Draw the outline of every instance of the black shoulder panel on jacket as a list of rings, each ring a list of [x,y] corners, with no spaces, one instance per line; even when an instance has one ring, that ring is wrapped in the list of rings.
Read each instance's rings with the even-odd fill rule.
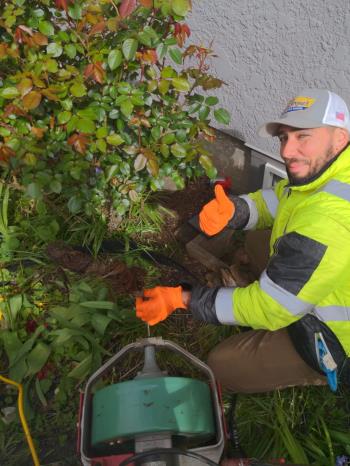
[[[326,251],[327,246],[317,241],[296,232],[292,232],[283,236],[276,241],[274,247],[275,252],[269,261],[266,272],[270,279],[284,289],[295,295],[297,295],[310,278],[313,273],[321,261]]]
[[[234,203],[235,207],[235,212],[233,218],[229,222],[229,227],[236,229],[243,229],[247,224],[249,220],[250,214],[250,210],[247,202],[243,199],[238,196],[229,195],[229,199]]]

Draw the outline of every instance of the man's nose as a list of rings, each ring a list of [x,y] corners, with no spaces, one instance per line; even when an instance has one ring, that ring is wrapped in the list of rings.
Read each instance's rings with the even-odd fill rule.
[[[281,142],[280,153],[281,157],[286,158],[286,159],[294,157],[297,153],[298,151],[298,147],[296,139],[293,137],[286,137],[286,139],[285,140]]]

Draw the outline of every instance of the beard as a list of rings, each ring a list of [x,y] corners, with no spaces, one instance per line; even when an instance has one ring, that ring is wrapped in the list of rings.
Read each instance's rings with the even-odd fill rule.
[[[286,162],[286,169],[290,185],[301,185],[306,184],[318,178],[332,163],[338,154],[334,153],[333,147],[329,147],[323,155],[314,160],[313,164],[311,160],[306,159],[302,161],[310,167],[307,174],[301,177],[291,174],[288,168],[288,165],[294,162],[300,162],[300,158],[293,158],[288,160],[288,164]]]

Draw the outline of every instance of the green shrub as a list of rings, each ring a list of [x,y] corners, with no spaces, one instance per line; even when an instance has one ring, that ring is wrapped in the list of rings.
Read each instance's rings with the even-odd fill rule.
[[[104,221],[113,214],[121,221],[132,205],[141,201],[145,194],[162,188],[165,176],[171,177],[179,187],[183,187],[185,179],[205,172],[210,178],[216,174],[208,152],[200,145],[199,137],[212,140],[216,137],[209,125],[211,114],[221,123],[229,123],[228,111],[217,107],[218,97],[200,95],[223,85],[222,81],[208,74],[207,59],[214,55],[210,49],[193,45],[184,48],[184,43],[190,34],[188,26],[182,22],[190,8],[190,0],[32,0],[9,0],[3,11],[0,24],[0,160],[3,182],[17,191],[16,200],[21,209],[22,217],[39,217],[33,229],[38,241],[46,242],[56,236],[63,222],[76,215],[92,221],[99,219]],[[28,230],[29,226],[21,217],[23,229]]]

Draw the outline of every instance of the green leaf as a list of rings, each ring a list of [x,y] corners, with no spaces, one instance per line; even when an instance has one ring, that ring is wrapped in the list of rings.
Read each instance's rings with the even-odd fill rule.
[[[147,163],[147,159],[141,152],[136,158],[134,164],[134,168],[136,172],[140,171],[144,169]]]
[[[135,39],[131,38],[124,40],[122,47],[122,51],[124,55],[125,58],[129,61],[133,60],[135,57],[136,52],[138,47],[138,41]]]
[[[53,25],[50,22],[43,20],[39,22],[38,28],[40,32],[46,36],[50,36],[54,35],[54,29]]]
[[[124,140],[120,135],[116,134],[109,134],[106,139],[108,144],[115,146],[118,146],[124,142]]]
[[[5,99],[12,99],[20,95],[20,94],[19,90],[15,87],[8,87],[4,89],[1,92],[0,96],[4,98]]]
[[[158,89],[161,94],[164,95],[168,92],[170,86],[170,82],[169,81],[165,79],[161,79],[158,85]]]
[[[103,138],[107,136],[108,132],[108,128],[106,127],[101,127],[97,129],[96,133],[96,137],[99,138]]]
[[[91,120],[99,120],[99,116],[101,116],[98,114],[100,109],[97,107],[90,106],[88,107],[87,107],[78,111],[77,114],[79,117],[84,118]]]
[[[60,56],[63,52],[63,49],[61,45],[57,43],[53,42],[54,43],[50,43],[47,47],[47,53],[51,55],[56,58]]]
[[[200,120],[202,121],[206,120],[210,112],[210,107],[206,106],[202,106],[199,111],[198,113],[199,117]]]
[[[175,134],[173,133],[168,133],[164,135],[161,140],[162,144],[164,144],[168,145],[173,143],[174,141],[175,143]]]
[[[86,302],[79,303],[79,305],[87,308],[98,309],[104,309],[113,310],[115,306],[114,302],[110,301],[84,301]]]
[[[228,111],[222,108],[221,108],[214,111],[214,115],[217,122],[224,124],[229,124],[231,119],[230,115]]]
[[[159,60],[162,60],[166,55],[168,51],[168,46],[166,44],[162,43],[161,44],[160,43],[156,49],[157,56]]]
[[[125,101],[130,99],[130,96],[128,95],[122,95],[118,96],[115,100],[115,105],[120,106],[121,103]]]
[[[34,199],[41,199],[42,197],[42,191],[40,187],[37,183],[33,182],[28,185],[26,189],[26,194],[30,197]]]
[[[138,106],[142,106],[146,103],[145,102],[142,96],[134,95],[135,96],[131,96],[131,101],[134,105]]]
[[[173,61],[177,64],[181,65],[183,61],[183,58],[181,50],[178,48],[173,48],[169,50],[169,54]]]
[[[40,381],[37,377],[35,380],[35,386],[37,395],[40,401],[44,407],[47,407],[47,402],[42,389]]]
[[[50,184],[49,186],[51,191],[57,194],[61,193],[62,189],[62,184],[57,180],[53,180]]]
[[[70,58],[74,59],[76,55],[77,51],[76,46],[73,44],[66,44],[64,48],[65,54]]]
[[[132,89],[130,83],[126,82],[119,82],[117,86],[119,94],[127,95],[131,93]]]
[[[161,132],[160,128],[157,126],[158,127],[153,127],[151,130],[151,134],[153,138],[153,139],[157,141],[160,138]]]
[[[213,166],[212,161],[210,157],[206,155],[201,155],[199,158],[199,162],[206,172],[208,170]]]
[[[188,92],[190,89],[190,84],[188,80],[183,78],[172,78],[171,82],[175,89],[181,92]]]
[[[205,101],[206,105],[212,106],[217,104],[219,101],[220,100],[216,97],[214,96],[211,96],[207,97]]]
[[[106,179],[107,182],[116,175],[119,171],[119,165],[115,164],[108,168]]]
[[[107,150],[107,145],[105,140],[103,139],[98,139],[96,142],[96,146],[99,151],[103,153],[105,153]]]
[[[92,354],[90,354],[73,368],[67,375],[69,377],[76,379],[82,379],[86,377],[89,373],[91,369],[92,359]]]
[[[80,118],[77,124],[77,129],[82,132],[90,134],[95,132],[95,123],[91,120],[86,118],[82,118],[81,120]]]
[[[104,334],[109,323],[113,320],[112,318],[100,313],[96,313],[92,315],[91,322],[92,325],[95,329],[100,335],[104,335]]]
[[[40,371],[47,361],[48,357],[49,357],[51,352],[51,348],[47,345],[39,341],[29,354],[27,358],[28,369],[27,376],[35,374]]]
[[[57,116],[57,119],[58,123],[62,125],[66,123],[70,120],[72,115],[70,111],[62,111],[64,112],[60,112]]]
[[[121,51],[118,49],[111,51],[108,56],[108,64],[111,70],[113,70],[120,66],[121,62],[122,64],[123,57]]]
[[[189,0],[171,0],[171,5],[172,11],[175,15],[182,16],[182,17],[186,16],[190,8],[190,4]]]
[[[84,84],[79,82],[77,82],[70,87],[70,91],[74,97],[81,97],[87,94],[87,90]]]
[[[76,196],[72,196],[69,200],[67,204],[69,210],[72,214],[76,214],[77,213],[81,210],[82,206],[82,202],[81,199]]]
[[[57,73],[58,69],[58,66],[57,61],[52,58],[51,58],[46,61],[46,69],[51,73]]]
[[[165,66],[161,72],[161,77],[164,78],[171,78],[176,77],[177,73],[176,72],[172,67],[168,66]]]
[[[8,300],[8,307],[11,314],[12,321],[14,322],[18,313],[21,309],[23,304],[23,296],[22,294],[18,294],[13,296]]]
[[[131,114],[133,110],[134,106],[131,100],[127,100],[123,102],[122,102],[120,106],[121,112],[122,112],[124,116],[129,117]]]
[[[185,148],[181,145],[177,143],[176,143],[171,146],[171,152],[174,156],[178,158],[182,158],[186,157],[187,153]]]
[[[72,19],[77,20],[81,19],[82,15],[82,9],[81,5],[77,2],[74,2],[73,4],[68,7],[68,11],[69,15]]]

